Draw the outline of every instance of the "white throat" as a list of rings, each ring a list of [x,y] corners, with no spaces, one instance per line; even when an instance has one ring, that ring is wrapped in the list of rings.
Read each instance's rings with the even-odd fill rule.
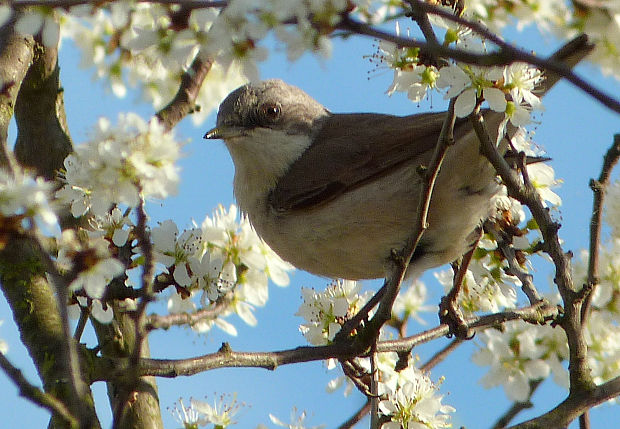
[[[297,135],[287,134],[283,131],[261,128],[256,128],[250,132],[248,136],[236,137],[225,141],[235,165],[234,190],[235,196],[242,211],[252,213],[254,209],[263,204],[269,192],[276,184],[279,178],[283,176],[289,169],[292,163],[299,158],[311,143],[310,137],[306,135]]]

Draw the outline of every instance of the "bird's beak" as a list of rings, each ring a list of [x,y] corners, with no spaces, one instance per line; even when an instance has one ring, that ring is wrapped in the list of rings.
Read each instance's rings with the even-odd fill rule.
[[[221,125],[223,126],[215,127],[210,130],[204,135],[204,139],[225,139],[247,135],[244,129],[240,127]]]

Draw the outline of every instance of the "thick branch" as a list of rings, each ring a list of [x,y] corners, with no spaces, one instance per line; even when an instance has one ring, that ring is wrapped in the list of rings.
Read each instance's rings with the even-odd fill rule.
[[[552,410],[538,417],[511,427],[510,429],[528,429],[551,428],[558,428],[567,427],[569,423],[594,406],[601,404],[620,395],[620,377],[617,377],[588,391],[576,392],[570,392],[569,397]]]
[[[68,340],[64,334],[62,321],[54,291],[47,282],[39,254],[27,239],[14,239],[0,254],[0,285],[13,312],[14,319],[20,331],[21,340],[27,348],[43,382],[44,390],[63,401],[77,418],[80,414],[91,421],[81,420],[88,427],[99,427],[95,414],[92,397],[87,385],[83,383],[82,379],[78,377],[78,390],[82,393],[78,399],[79,403],[72,401],[75,395],[68,382],[70,375],[61,352],[67,348],[66,344]],[[66,420],[54,415],[50,427],[67,427]],[[75,412],[80,408],[80,413]]]
[[[33,62],[20,88],[15,107],[15,117],[18,131],[18,135],[15,147],[15,154],[17,159],[22,165],[33,169],[37,174],[50,180],[55,178],[57,170],[63,166],[64,159],[73,149],[66,122],[63,95],[63,91],[59,86],[59,68],[57,62],[57,50],[49,47],[45,48],[37,44]]]
[[[44,276],[47,267],[43,258],[41,245],[37,240],[14,234],[0,256],[0,274],[3,290],[10,304],[23,341],[32,357],[42,379],[46,392],[51,392],[64,402],[83,427],[99,427],[93,404],[92,395],[80,369],[77,356],[76,344],[72,339],[66,315],[67,287],[59,288],[54,294]],[[21,40],[32,52],[28,54],[8,49],[21,39],[11,35],[13,22],[2,28],[5,46],[0,59],[8,69],[2,71],[8,76],[23,77],[23,81],[14,83],[19,89],[15,103],[15,115],[19,133],[16,148],[19,160],[36,168],[39,173],[49,177],[53,173],[48,173],[61,166],[67,150],[59,158],[52,153],[61,146],[55,146],[57,134],[51,124],[52,119],[64,114],[61,103],[57,103],[58,87],[58,73],[55,49],[45,49],[31,38]],[[51,426],[66,427],[66,420],[53,416]],[[40,307],[40,317],[35,317],[29,312],[36,306]],[[29,66],[27,74],[23,74],[25,65]],[[13,169],[18,168],[10,164],[10,156],[8,166]],[[54,362],[54,368],[50,370],[50,362]],[[42,162],[36,163],[37,156]],[[25,271],[19,272],[20,265]],[[40,165],[46,166],[39,170]]]
[[[15,162],[14,158],[8,147],[8,132],[9,124],[13,115],[18,92],[25,76],[34,58],[34,42],[32,38],[15,34],[11,22],[3,26],[0,30],[0,144],[0,167],[13,171]]]
[[[136,347],[136,335],[135,320],[131,315],[126,313],[116,304],[111,304],[114,311],[114,321],[110,324],[103,325],[92,320],[101,349],[101,353],[104,359],[115,362],[121,358],[125,364],[124,369],[118,372],[116,378],[106,378],[109,400],[113,412],[115,428],[136,427],[141,427],[157,429],[163,428],[156,381],[153,377],[147,377],[135,370],[132,361],[132,354]],[[140,358],[145,359],[149,356],[148,338],[145,338],[140,349]],[[97,376],[98,381],[103,379]]]
[[[358,356],[367,351],[365,346],[353,341],[340,341],[327,346],[309,347],[300,347],[293,349],[271,352],[236,352],[231,350],[228,344],[224,344],[218,352],[192,358],[176,360],[160,359],[141,359],[138,366],[139,375],[143,376],[148,375],[166,377],[188,376],[202,372],[225,367],[252,367],[273,370],[283,365],[335,358],[345,360]],[[521,320],[537,324],[554,319],[558,316],[558,308],[541,302],[529,307],[478,317],[470,317],[465,320],[469,327],[475,332],[490,328],[511,320]],[[396,340],[377,342],[377,352],[409,352],[416,346],[444,336],[450,331],[448,325],[444,324],[437,327],[407,338]],[[98,381],[108,380],[125,377],[131,361],[126,358],[105,358],[98,361],[93,377]]]
[[[471,121],[475,131],[481,143],[481,151],[495,168],[508,190],[510,196],[518,200],[529,208],[538,225],[544,240],[545,251],[549,254],[555,265],[555,282],[563,299],[565,306],[565,313],[561,321],[562,326],[566,332],[570,351],[569,364],[571,384],[571,389],[589,389],[593,386],[586,359],[587,353],[587,345],[582,333],[581,314],[581,308],[582,298],[576,293],[573,285],[570,264],[571,255],[563,251],[558,234],[559,225],[552,219],[549,211],[544,205],[535,188],[529,183],[521,183],[516,174],[497,150],[484,125],[483,118],[479,111],[471,114]]]

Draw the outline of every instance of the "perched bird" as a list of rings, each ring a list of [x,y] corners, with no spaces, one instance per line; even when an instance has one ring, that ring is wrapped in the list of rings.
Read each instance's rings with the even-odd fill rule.
[[[254,84],[247,84],[233,91],[220,105],[215,128],[206,133],[205,139],[223,139],[235,165],[234,192],[238,204],[262,239],[283,259],[306,271],[331,278],[364,279],[385,277],[385,265],[393,250],[400,250],[413,232],[422,185],[419,167],[428,165],[447,112],[425,113],[402,117],[372,113],[334,114],[300,89],[278,80],[267,80]],[[494,169],[480,153],[478,140],[467,118],[457,119],[454,128],[455,145],[448,149],[433,191],[428,217],[429,224],[410,262],[408,276],[417,276],[427,269],[453,261],[467,251],[476,241],[474,231],[493,211],[491,199],[499,189]],[[568,44],[550,58],[572,67],[592,50],[586,36],[581,36]],[[495,142],[504,113],[485,110],[483,115],[489,135]],[[559,78],[549,72],[539,90],[539,95],[544,94]],[[514,134],[515,128],[508,125],[502,138],[504,142]]]

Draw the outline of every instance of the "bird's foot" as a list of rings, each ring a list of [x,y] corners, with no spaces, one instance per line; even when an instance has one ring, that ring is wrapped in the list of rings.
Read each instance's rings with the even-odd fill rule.
[[[454,336],[458,339],[464,340],[473,338],[474,333],[468,326],[464,319],[462,312],[454,298],[450,295],[442,297],[439,308],[439,315],[440,323],[448,325],[449,329],[447,336],[450,337]]]

